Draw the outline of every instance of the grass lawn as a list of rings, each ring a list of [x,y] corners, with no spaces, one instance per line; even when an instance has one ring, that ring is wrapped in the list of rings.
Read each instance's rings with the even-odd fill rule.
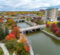
[[[9,55],[12,55],[14,51],[10,50],[7,48],[7,49],[9,53]]]
[[[1,47],[0,48],[0,55],[4,55],[4,53]]]
[[[53,32],[49,29],[47,28],[43,29],[49,33],[53,34]]]
[[[8,49],[10,55],[14,54],[13,53],[13,51],[9,51]]]

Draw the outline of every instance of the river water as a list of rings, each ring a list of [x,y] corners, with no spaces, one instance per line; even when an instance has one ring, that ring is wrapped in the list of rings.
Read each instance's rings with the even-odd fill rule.
[[[28,39],[33,49],[34,53],[34,55],[60,55],[60,42],[54,39],[50,38],[51,37],[41,32],[36,32],[34,33],[35,32],[27,34]],[[28,24],[24,23],[21,24],[20,22],[18,25],[19,26],[22,28],[25,28],[30,27]],[[23,25],[22,26],[22,24],[23,24]]]

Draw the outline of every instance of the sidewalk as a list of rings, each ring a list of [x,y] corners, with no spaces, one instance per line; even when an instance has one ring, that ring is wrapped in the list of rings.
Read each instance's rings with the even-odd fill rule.
[[[9,55],[9,53],[7,49],[3,43],[0,43],[0,47],[3,49],[4,55]]]

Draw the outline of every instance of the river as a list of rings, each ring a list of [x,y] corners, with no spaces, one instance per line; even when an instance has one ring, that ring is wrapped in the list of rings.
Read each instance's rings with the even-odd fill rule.
[[[34,55],[60,55],[60,42],[54,39],[50,38],[51,37],[41,32],[35,32],[27,34],[28,39],[33,49],[34,53]],[[28,24],[24,23],[19,23],[18,26],[22,27],[20,28],[25,28],[30,27]],[[22,24],[23,24],[23,25],[22,26]]]

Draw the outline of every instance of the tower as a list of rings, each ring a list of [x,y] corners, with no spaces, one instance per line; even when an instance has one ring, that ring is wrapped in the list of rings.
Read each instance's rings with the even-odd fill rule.
[[[56,8],[49,8],[51,9],[47,9],[45,12],[45,19],[46,21],[48,17],[49,19],[49,21],[57,21],[57,19],[58,9]]]

